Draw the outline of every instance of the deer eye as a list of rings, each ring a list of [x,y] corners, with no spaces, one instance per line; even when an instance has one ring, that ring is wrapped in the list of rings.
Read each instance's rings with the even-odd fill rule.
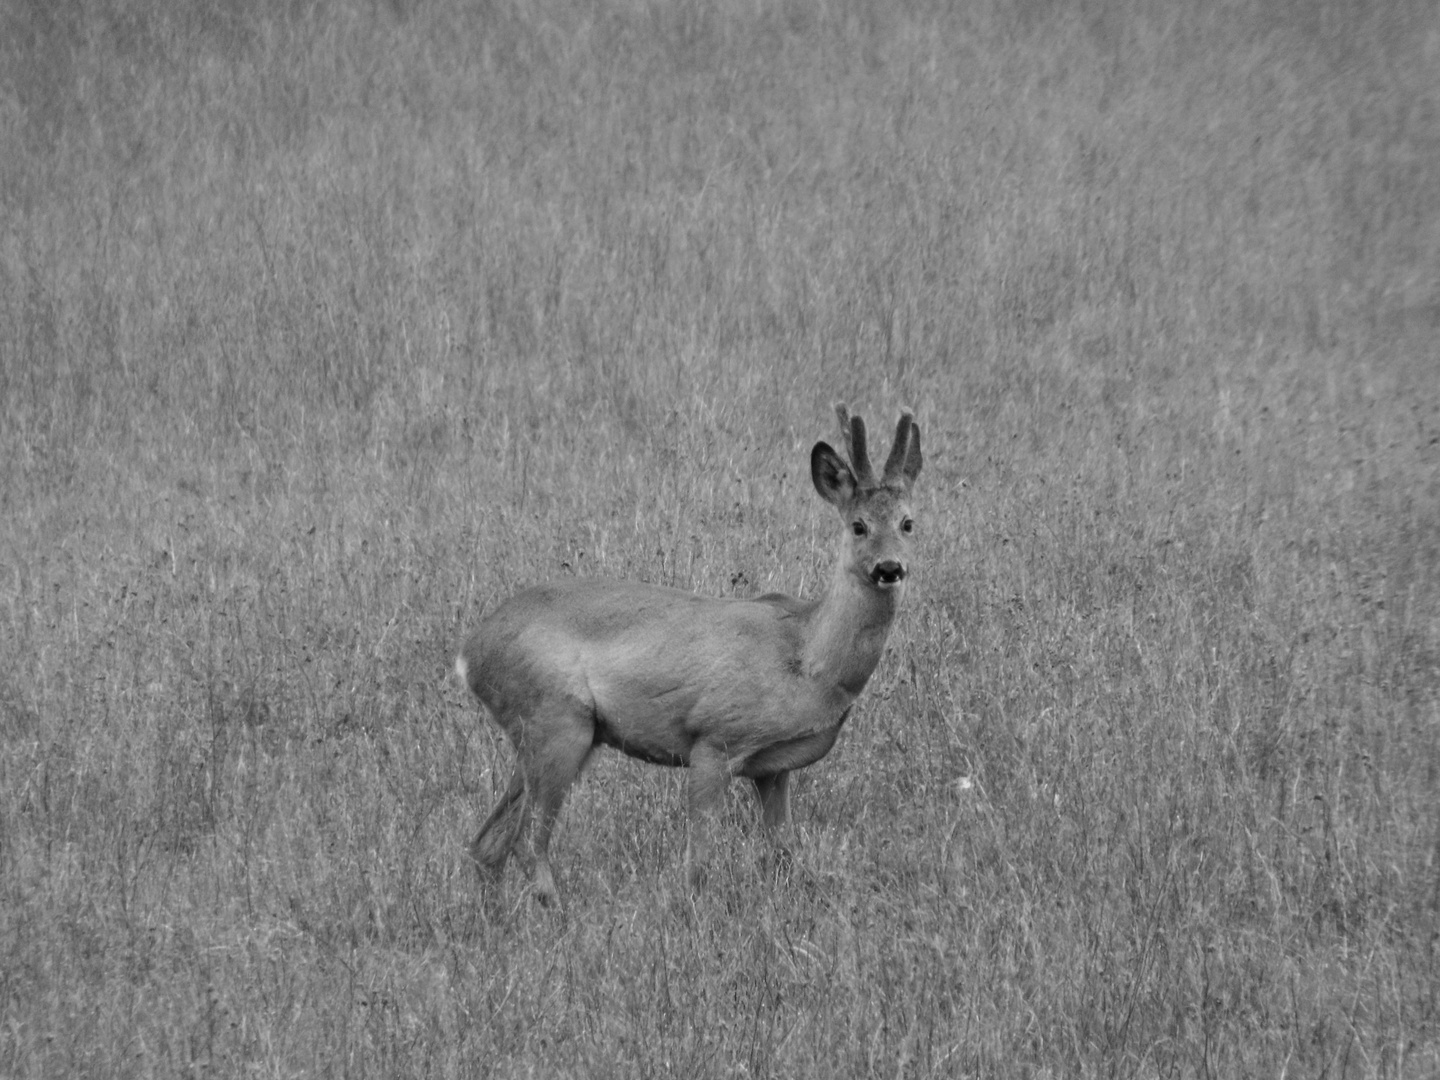
[[[901,524],[901,531],[907,534],[913,533],[915,525],[913,519],[909,518],[905,518]]]
[[[862,537],[866,535],[868,531],[866,524],[862,520],[857,520],[852,523],[852,533],[857,537]]]

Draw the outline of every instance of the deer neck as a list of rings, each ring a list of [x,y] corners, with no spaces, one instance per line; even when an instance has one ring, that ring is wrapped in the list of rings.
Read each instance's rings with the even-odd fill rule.
[[[897,609],[903,586],[886,590],[876,589],[862,579],[842,560],[812,617],[804,654],[804,670],[812,678],[837,688],[849,699],[857,697],[878,663]]]

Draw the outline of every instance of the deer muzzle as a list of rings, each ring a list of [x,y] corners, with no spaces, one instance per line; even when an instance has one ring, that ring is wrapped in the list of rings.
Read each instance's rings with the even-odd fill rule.
[[[893,586],[903,581],[906,576],[906,570],[903,564],[896,560],[885,560],[876,564],[870,574],[871,582],[875,585],[881,587]]]

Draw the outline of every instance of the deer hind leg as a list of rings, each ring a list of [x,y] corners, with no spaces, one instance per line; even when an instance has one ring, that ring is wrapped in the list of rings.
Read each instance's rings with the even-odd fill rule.
[[[499,878],[504,866],[525,826],[528,815],[528,800],[526,792],[525,774],[522,765],[517,764],[508,787],[469,846],[469,857],[489,876]]]
[[[582,713],[572,706],[555,711],[547,720],[533,724],[526,746],[521,751],[528,783],[537,811],[534,839],[534,885],[538,898],[546,905],[559,900],[559,895],[549,858],[549,846],[557,817],[570,788],[582,769],[594,746],[594,718],[588,711]]]
[[[773,833],[783,827],[789,820],[788,789],[789,770],[784,770],[767,777],[757,777],[753,780],[762,812],[763,821],[767,830]]]

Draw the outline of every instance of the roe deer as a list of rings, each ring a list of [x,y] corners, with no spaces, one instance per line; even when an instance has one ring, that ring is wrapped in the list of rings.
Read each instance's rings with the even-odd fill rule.
[[[789,771],[812,764],[828,753],[878,661],[904,590],[914,522],[907,497],[922,465],[919,429],[908,409],[902,413],[883,473],[877,479],[868,458],[865,425],[842,404],[836,407],[850,462],[822,441],[811,450],[811,476],[817,492],[837,509],[843,521],[833,575],[821,599],[807,602],[774,592],[754,599],[710,598],[652,584],[569,578],[527,588],[493,610],[459,652],[455,669],[513,742],[518,762],[508,787],[468,849],[475,862],[497,876],[525,829],[532,802],[539,813],[534,844],[534,888],[544,904],[559,898],[548,854],[557,812],[590,753],[602,743],[650,763],[689,767],[689,834],[684,862],[692,888],[703,879],[710,821],[733,774],[753,780],[766,827],[773,832],[787,821]]]

